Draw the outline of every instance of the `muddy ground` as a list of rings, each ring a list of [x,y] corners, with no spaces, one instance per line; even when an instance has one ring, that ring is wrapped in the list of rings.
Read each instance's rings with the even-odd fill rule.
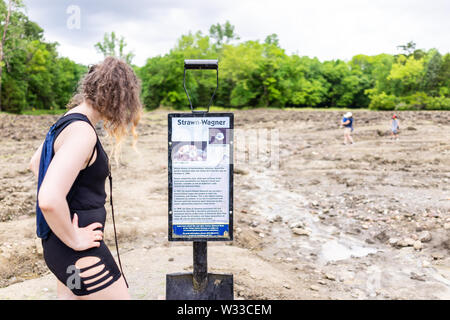
[[[235,297],[239,299],[450,299],[450,112],[399,112],[401,129],[400,141],[389,139],[390,113],[381,112],[355,111],[355,145],[345,146],[342,142],[342,132],[338,124],[343,112],[278,110],[257,110],[235,112],[236,138],[234,243],[209,243],[209,267],[211,271],[235,274]],[[113,168],[114,194],[122,262],[129,281],[131,294],[136,299],[164,299],[166,273],[192,270],[192,247],[190,243],[168,243],[167,235],[167,111],[159,110],[145,115],[140,127],[139,154],[126,144],[120,165]],[[34,212],[36,180],[27,169],[29,159],[57,116],[17,116],[0,114],[0,299],[55,299],[55,282],[42,259],[41,248],[35,236]],[[109,217],[106,229],[106,240],[114,253],[113,225]],[[266,133],[269,137],[266,150],[262,138]],[[100,130],[103,143],[108,146],[106,138]],[[260,140],[251,140],[259,133]]]

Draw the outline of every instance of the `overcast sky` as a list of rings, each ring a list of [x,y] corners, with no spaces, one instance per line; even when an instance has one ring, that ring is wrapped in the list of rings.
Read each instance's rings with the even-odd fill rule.
[[[290,54],[295,53],[325,60],[338,58],[348,60],[356,54],[398,53],[396,46],[414,40],[419,48],[436,48],[442,53],[450,52],[450,0],[312,0],[306,1],[270,0],[93,0],[24,0],[30,18],[44,28],[46,40],[60,42],[59,53],[77,62],[86,64],[95,63],[103,58],[95,51],[94,44],[102,39],[105,32],[113,31],[125,37],[129,49],[135,52],[136,56],[133,62],[142,67],[147,58],[167,53],[175,44],[177,39],[183,34],[200,30],[206,34],[213,23],[223,23],[228,20],[236,27],[236,31],[242,40],[264,40],[267,35],[274,33],[278,34],[281,46]],[[71,6],[77,6],[80,10],[80,18],[79,29],[72,17],[76,17],[76,11],[67,12]]]

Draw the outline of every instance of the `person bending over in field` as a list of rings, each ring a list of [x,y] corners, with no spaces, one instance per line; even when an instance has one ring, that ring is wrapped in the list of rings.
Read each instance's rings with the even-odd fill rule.
[[[340,125],[344,127],[344,145],[351,144],[355,143],[354,142],[351,135],[354,129],[353,126],[353,116],[351,112],[347,112],[344,116]]]
[[[44,235],[38,234],[42,241],[44,259],[49,269],[57,277],[57,294],[59,299],[103,300],[108,299],[130,299],[126,281],[109,249],[103,240],[103,234],[106,217],[105,202],[106,197],[105,182],[110,173],[109,158],[102,146],[95,129],[97,123],[102,120],[106,131],[116,142],[113,153],[116,159],[120,143],[129,131],[137,138],[135,130],[142,114],[142,105],[140,99],[140,83],[132,68],[122,60],[109,56],[101,63],[91,67],[80,83],[79,93],[73,97],[67,113],[56,122],[53,149],[51,143],[45,143],[37,150],[30,163],[30,168],[37,177],[39,175],[41,154],[44,146],[48,146],[53,156],[40,186],[37,204],[41,211],[49,228]]]

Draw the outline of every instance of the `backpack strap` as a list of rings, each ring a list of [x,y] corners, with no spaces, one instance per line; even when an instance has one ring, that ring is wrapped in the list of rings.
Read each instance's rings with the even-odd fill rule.
[[[108,179],[109,177],[110,193],[110,202],[112,215],[113,225],[114,229],[115,241],[117,256],[121,272],[127,287],[128,289],[129,287],[128,283],[123,272],[122,266],[120,258],[118,242],[117,237],[117,235],[115,223],[114,210],[112,194],[112,180],[111,167],[109,163],[108,164],[109,170]]]

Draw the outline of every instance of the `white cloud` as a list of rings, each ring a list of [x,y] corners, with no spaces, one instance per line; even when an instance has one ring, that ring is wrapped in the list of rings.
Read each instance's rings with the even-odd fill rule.
[[[262,40],[268,35],[276,32],[279,36],[281,45],[289,53],[297,52],[301,55],[316,56],[320,59],[349,59],[356,54],[395,53],[397,45],[413,40],[417,43],[418,47],[427,49],[435,47],[444,53],[450,51],[450,42],[447,37],[450,30],[450,2],[446,0],[339,0],[292,1],[284,0],[270,1],[266,0],[188,1],[152,1],[140,0],[126,1],[112,0],[108,1],[66,0],[57,1],[43,0],[26,0],[29,16],[43,27],[47,40],[60,42],[60,53],[78,62],[88,64],[96,61],[100,58],[94,48],[94,44],[102,39],[104,33],[112,31],[124,36],[128,44],[128,49],[133,50],[136,55],[134,62],[139,65],[143,65],[148,57],[166,53],[173,47],[180,36],[190,31],[202,30],[206,34],[210,25],[228,20],[236,26],[236,30],[243,40]],[[66,9],[71,4],[81,6],[81,30],[68,30],[66,26]]]

